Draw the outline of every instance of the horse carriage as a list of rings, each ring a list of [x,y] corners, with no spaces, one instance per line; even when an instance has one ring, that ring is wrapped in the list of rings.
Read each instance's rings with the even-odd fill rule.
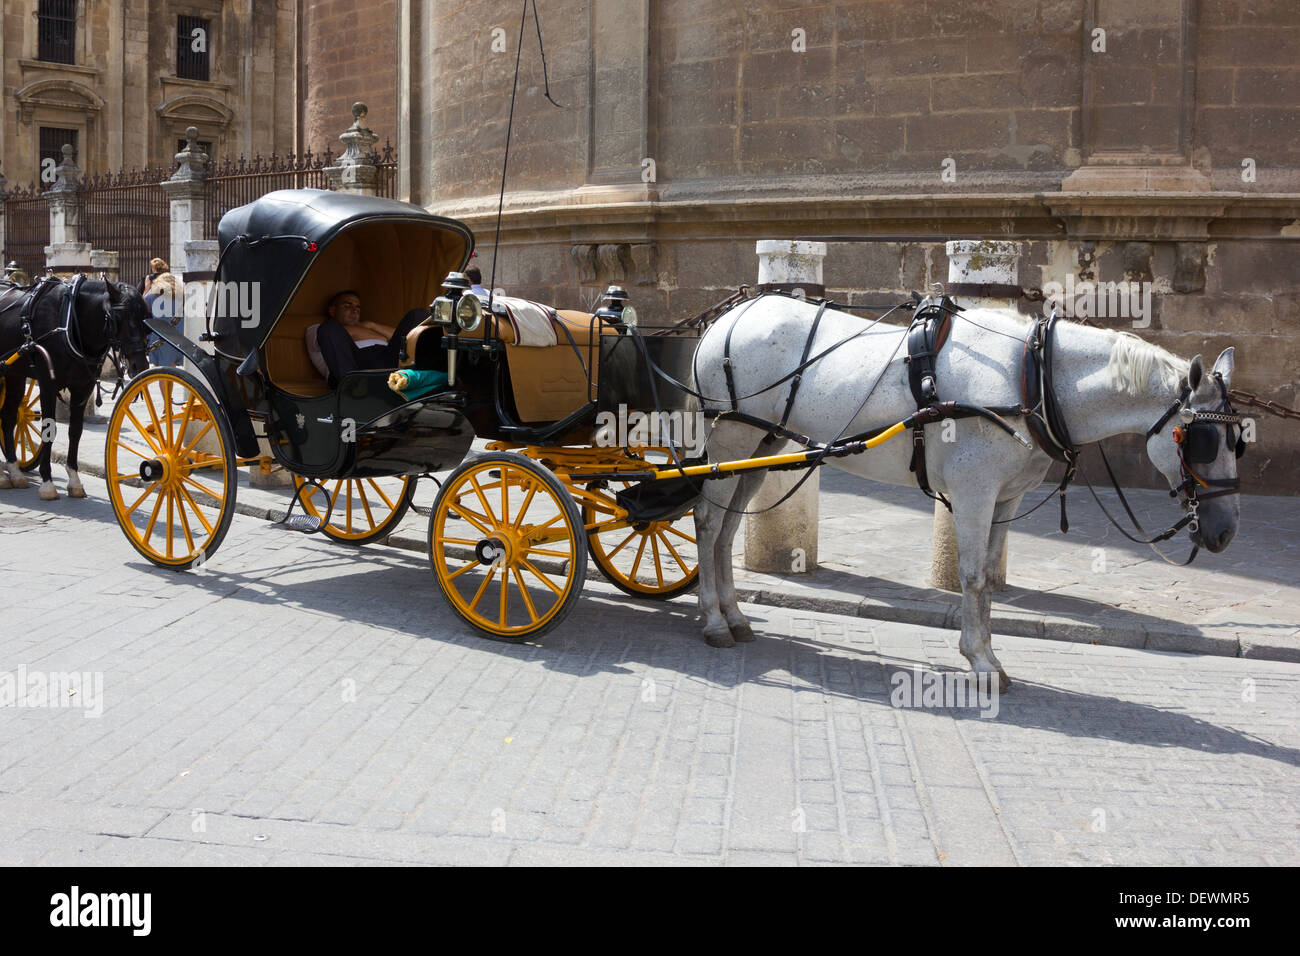
[[[669,461],[671,448],[626,447],[594,435],[598,414],[634,407],[643,396],[647,357],[685,376],[698,332],[633,342],[634,310],[614,288],[596,313],[565,311],[504,298],[490,304],[469,292],[461,274],[473,253],[474,237],[465,225],[402,202],[313,190],[283,190],[229,212],[218,227],[221,251],[204,335],[211,353],[162,322],[154,328],[198,369],[154,368],[130,380],[109,418],[106,453],[108,492],[118,522],[136,551],[159,566],[185,570],[210,559],[225,537],[235,510],[238,465],[268,457],[293,474],[296,490],[285,525],[354,545],[385,539],[408,513],[420,478],[434,478],[440,486],[429,513],[427,549],[440,590],[457,615],[488,635],[517,638],[542,633],[562,621],[581,592],[590,557],[607,580],[631,595],[665,599],[692,589],[698,576],[689,490],[643,502],[623,477]],[[415,307],[425,313],[406,340],[400,368],[350,371],[332,389],[313,361],[310,345],[330,297],[343,289],[358,291],[367,313],[393,325]],[[664,384],[656,390],[662,409],[685,398]],[[476,437],[489,441],[483,452],[466,458]]]
[[[235,511],[238,465],[272,459],[294,476],[296,491],[282,524],[355,545],[386,538],[410,509],[421,477],[439,486],[428,515],[427,550],[437,584],[455,614],[485,634],[508,639],[540,635],[562,621],[577,600],[590,562],[628,595],[667,599],[699,586],[703,633],[718,647],[754,639],[731,580],[732,540],[763,473],[832,463],[874,480],[917,484],[953,512],[963,593],[961,650],[976,671],[1005,674],[991,649],[989,575],[1025,493],[1041,483],[1054,457],[1066,465],[1058,488],[1065,531],[1065,494],[1083,446],[1120,434],[1145,435],[1147,454],[1182,506],[1183,516],[1162,534],[1148,536],[1116,488],[1140,541],[1154,546],[1186,528],[1194,550],[1222,551],[1238,528],[1243,419],[1229,400],[1235,352],[1226,348],[1209,370],[1126,334],[1059,320],[1054,311],[1031,320],[998,309],[962,308],[940,293],[900,303],[869,322],[830,300],[809,301],[781,289],[743,291],[695,320],[643,335],[624,291],[612,286],[594,313],[472,293],[464,275],[475,243],[468,227],[406,203],[313,190],[271,192],[221,219],[219,261],[202,346],[146,314],[132,289],[75,279],[5,361],[14,388],[19,356],[74,337],[126,355],[133,375],[111,412],[106,439],[106,484],[116,518],[135,550],[157,565],[183,570],[207,562],[223,541]],[[349,371],[332,384],[314,364],[310,344],[327,302],[344,290],[357,292],[369,312],[407,329],[397,368]],[[144,367],[145,324],[184,354],[196,370]],[[660,426],[673,415],[710,423],[688,455],[679,434],[629,428],[634,417]],[[68,493],[81,490],[74,463],[85,384],[73,396]],[[46,378],[61,381],[81,366],[51,347]],[[39,453],[45,492],[52,492],[47,441]],[[53,391],[42,383],[42,419],[53,417]],[[912,438],[870,456],[860,454],[910,432]],[[912,316],[905,326],[882,321],[905,306]],[[52,280],[21,299],[25,312]]]

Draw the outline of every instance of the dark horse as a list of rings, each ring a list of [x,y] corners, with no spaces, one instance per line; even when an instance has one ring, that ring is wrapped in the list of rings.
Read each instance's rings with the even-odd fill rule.
[[[70,281],[42,278],[31,289],[0,286],[0,362],[16,355],[16,360],[3,367],[5,400],[0,408],[0,446],[4,460],[0,465],[0,488],[27,487],[28,483],[16,464],[14,433],[27,376],[37,378],[41,395],[42,442],[37,461],[42,482],[40,496],[43,501],[59,497],[51,476],[52,437],[58,392],[69,391],[68,496],[86,497],[76,466],[86,404],[99,379],[104,360],[112,352],[116,363],[124,356],[132,376],[147,369],[147,309],[140,293],[127,284],[79,278]],[[35,296],[28,316],[29,334],[23,328],[23,307],[29,296]]]

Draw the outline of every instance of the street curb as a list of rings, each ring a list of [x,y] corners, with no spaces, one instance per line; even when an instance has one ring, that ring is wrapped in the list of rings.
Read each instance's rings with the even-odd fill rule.
[[[1158,651],[1300,663],[1300,644],[1278,642],[1249,630],[1222,628],[1195,629],[1191,626],[1172,624],[1168,627],[1126,626],[1111,623],[1093,624],[1041,612],[994,608],[991,617],[991,629],[995,635],[1037,638],[1043,640]],[[960,629],[960,606],[955,603],[910,599],[879,600],[868,596],[857,599],[833,598],[778,590],[774,588],[736,584],[738,599],[743,603],[951,630]],[[424,556],[425,540],[396,534],[379,543]],[[282,512],[236,501],[235,513],[267,521],[278,521]],[[105,469],[94,463],[81,465],[80,472],[104,480]],[[605,581],[594,563],[589,565],[588,576]],[[54,463],[66,464],[66,457],[57,451],[53,455]]]

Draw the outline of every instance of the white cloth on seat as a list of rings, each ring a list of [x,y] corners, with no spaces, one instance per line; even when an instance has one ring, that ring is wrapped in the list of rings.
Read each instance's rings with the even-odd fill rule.
[[[558,339],[555,327],[557,319],[555,310],[548,306],[532,301],[514,297],[496,296],[493,300],[494,305],[499,304],[505,308],[507,318],[512,326],[516,345],[530,347],[548,347],[558,345]]]
[[[318,331],[321,323],[316,323],[307,327],[304,334],[306,348],[310,359],[313,365],[324,379],[328,380],[329,376],[327,367],[318,343]]]

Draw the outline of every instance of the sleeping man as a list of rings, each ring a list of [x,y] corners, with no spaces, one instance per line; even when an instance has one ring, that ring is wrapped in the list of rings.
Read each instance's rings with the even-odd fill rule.
[[[328,318],[320,324],[316,334],[319,349],[329,372],[328,382],[331,389],[336,388],[343,377],[353,371],[367,369],[394,369],[398,367],[401,349],[408,333],[429,314],[427,309],[416,309],[407,313],[395,328],[362,319],[360,294],[353,290],[345,290],[333,296],[326,310]]]

